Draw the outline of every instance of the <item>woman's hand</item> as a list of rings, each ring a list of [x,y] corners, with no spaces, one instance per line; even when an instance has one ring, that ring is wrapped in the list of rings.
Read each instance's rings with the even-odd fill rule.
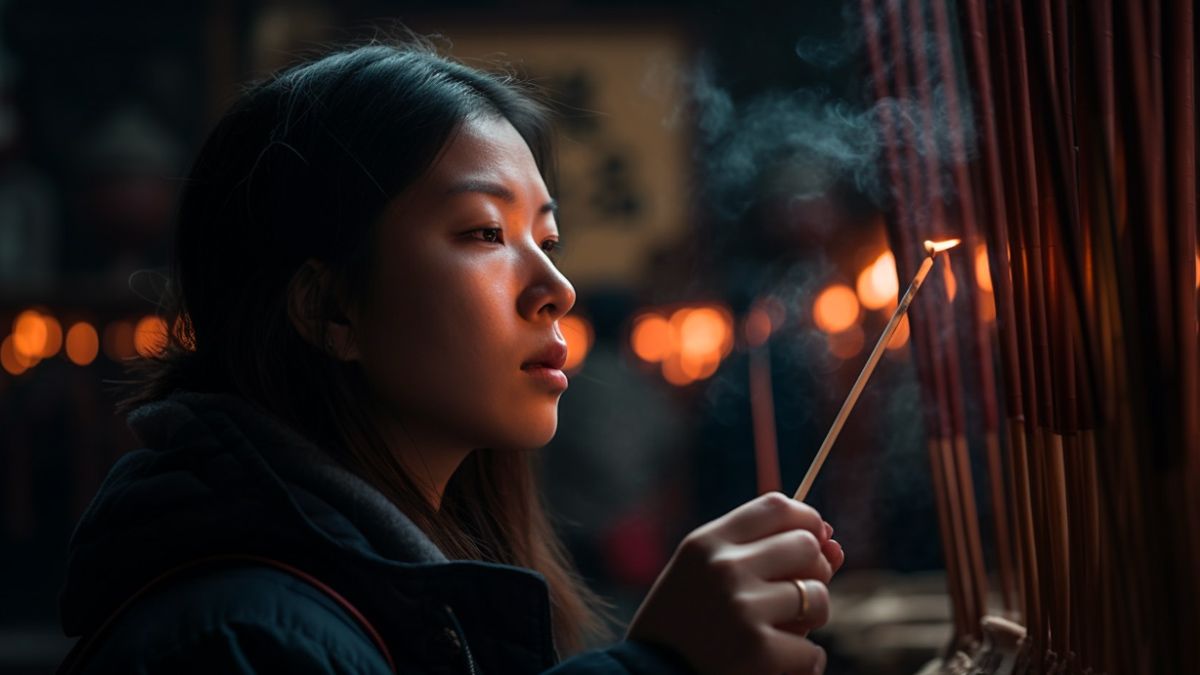
[[[702,675],[757,673],[822,673],[825,663],[824,650],[807,639],[807,631],[825,624],[830,613],[827,583],[845,559],[841,546],[831,538],[832,529],[813,508],[775,491],[761,496],[700,527],[684,538],[632,620],[626,639],[658,644],[674,650]],[[801,615],[802,595],[794,579],[803,584],[808,609]]]

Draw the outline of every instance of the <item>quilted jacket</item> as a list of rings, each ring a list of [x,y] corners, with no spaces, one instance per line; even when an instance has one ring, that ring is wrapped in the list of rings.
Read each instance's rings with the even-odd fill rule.
[[[145,405],[130,414],[129,423],[145,447],[120,457],[71,535],[67,576],[59,598],[63,630],[69,636],[89,636],[148,581],[179,564],[217,554],[254,555],[282,561],[327,584],[367,619],[401,673],[523,674],[683,674],[693,672],[675,653],[658,646],[627,640],[560,661],[552,636],[548,587],[542,575],[524,568],[483,562],[450,560],[383,495],[286,426],[235,396],[180,391],[163,401]],[[299,577],[268,565],[235,562],[205,566],[158,586],[118,613],[74,670],[85,673],[391,673],[384,650],[344,605]]]

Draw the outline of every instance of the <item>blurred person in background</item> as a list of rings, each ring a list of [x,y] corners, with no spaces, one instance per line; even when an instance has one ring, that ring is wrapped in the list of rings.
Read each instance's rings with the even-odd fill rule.
[[[122,409],[144,447],[120,457],[72,535],[60,608],[65,634],[81,637],[60,672],[256,672],[670,673],[821,672],[826,655],[805,636],[828,619],[828,582],[845,557],[816,510],[774,492],[741,505],[684,536],[620,640],[606,647],[581,650],[603,628],[604,602],[585,586],[550,524],[531,458],[556,432],[565,347],[556,322],[574,305],[575,291],[553,262],[558,244],[549,122],[543,107],[518,81],[462,66],[416,41],[403,47],[372,44],[293,66],[248,89],[212,131],[182,189],[167,317],[169,346],[161,356],[139,362]]]

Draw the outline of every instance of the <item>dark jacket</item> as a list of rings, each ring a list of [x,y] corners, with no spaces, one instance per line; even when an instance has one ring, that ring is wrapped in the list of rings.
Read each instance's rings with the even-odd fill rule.
[[[71,537],[66,583],[59,598],[62,621],[67,636],[88,635],[148,580],[183,562],[214,554],[239,553],[280,559],[323,581],[352,603],[380,633],[401,673],[557,673],[691,673],[674,652],[629,640],[559,662],[551,631],[548,587],[542,575],[524,568],[473,561],[451,561],[383,495],[287,427],[234,396],[180,392],[164,401],[142,406],[128,420],[146,448],[125,454],[114,466]],[[111,626],[87,660],[83,672],[162,673],[201,672],[386,673],[387,663],[360,623],[322,591],[286,572],[253,563],[210,567],[171,582],[132,604]]]

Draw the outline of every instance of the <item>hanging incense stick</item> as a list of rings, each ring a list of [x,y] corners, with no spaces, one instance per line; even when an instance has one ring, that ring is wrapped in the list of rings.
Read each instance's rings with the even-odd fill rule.
[[[802,500],[806,497],[820,469],[828,455],[844,424],[880,359],[900,321],[905,315],[913,299],[929,272],[937,255],[959,244],[960,240],[953,239],[939,242],[925,241],[925,249],[927,254],[911,283],[885,328],[840,410],[831,428],[799,487],[794,495],[795,499]]]

